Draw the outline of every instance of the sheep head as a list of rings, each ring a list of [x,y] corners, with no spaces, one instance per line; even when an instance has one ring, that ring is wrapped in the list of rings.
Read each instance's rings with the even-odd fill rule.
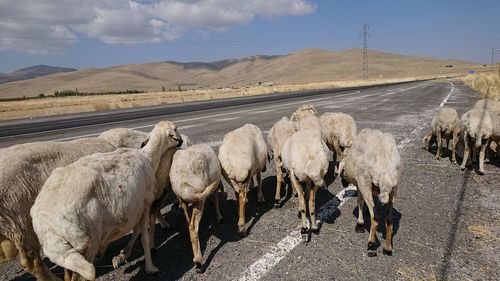
[[[181,135],[177,130],[177,126],[173,122],[167,121],[162,121],[155,126],[146,140],[142,143],[141,147],[146,146],[152,138],[158,139],[159,143],[165,145],[165,149],[167,149],[175,146],[180,147],[183,142]]]

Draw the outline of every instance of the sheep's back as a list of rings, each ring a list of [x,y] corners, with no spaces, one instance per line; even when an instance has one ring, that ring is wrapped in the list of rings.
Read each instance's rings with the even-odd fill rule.
[[[283,118],[273,125],[269,132],[268,137],[268,142],[271,149],[277,158],[281,155],[281,150],[285,142],[288,138],[292,136],[295,131],[293,124],[287,117],[283,117]]]
[[[0,162],[3,166],[0,170],[0,209],[2,209],[0,216],[0,233],[12,240],[14,235],[19,235],[23,236],[32,234],[31,218],[29,213],[32,206],[44,183],[54,169],[58,167],[70,164],[83,156],[98,152],[112,151],[116,148],[106,141],[98,138],[86,138],[65,142],[39,142],[17,145],[7,148],[2,149],[0,155]]]
[[[378,187],[381,194],[389,192],[398,185],[401,168],[401,160],[394,137],[390,134],[381,132],[377,130],[368,129],[364,129],[358,135],[347,156],[345,162],[345,172],[351,178],[355,179],[356,182],[367,181]]]
[[[182,194],[182,188],[194,188],[193,192],[198,193],[203,192],[207,186],[217,180],[220,180],[221,174],[221,170],[219,162],[212,148],[205,144],[200,144],[187,147],[176,152],[173,158],[172,165],[170,172],[170,177],[172,188],[177,195]]]

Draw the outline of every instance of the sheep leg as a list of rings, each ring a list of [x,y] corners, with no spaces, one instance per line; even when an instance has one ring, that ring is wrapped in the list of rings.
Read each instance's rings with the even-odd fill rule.
[[[357,203],[358,205],[358,216],[357,223],[355,229],[356,232],[359,233],[363,233],[364,231],[364,219],[363,214],[364,204],[364,200],[358,189]]]
[[[193,203],[193,207],[191,220],[189,226],[189,232],[191,240],[192,247],[193,253],[193,260],[197,272],[202,272],[202,256],[200,248],[199,235],[199,225],[201,218],[203,214],[204,206],[204,200],[201,201]]]
[[[126,259],[131,256],[132,250],[133,248],[137,239],[141,233],[141,226],[142,225],[138,224],[133,228],[133,232],[132,235],[125,248],[121,250],[119,255],[112,258],[112,264],[115,269],[119,267],[122,263],[126,262]],[[149,233],[145,232],[143,236]]]
[[[389,199],[387,204],[386,221],[386,237],[383,248],[383,254],[391,256],[393,247],[392,243],[393,231],[393,194],[392,191],[389,195]]]
[[[216,217],[216,221],[218,225],[219,224],[223,221],[223,217],[220,211],[220,209],[218,197],[217,191],[216,191],[210,197],[214,205]]]
[[[142,225],[142,231],[143,235],[141,235],[141,240],[145,255],[145,267],[146,273],[151,274],[156,274],[159,272],[158,268],[154,266],[152,262],[151,253],[151,245],[150,236],[148,231],[152,231],[149,227],[149,221],[150,209],[146,207],[142,217],[142,221],[138,224]]]
[[[458,134],[454,132],[453,131],[452,142],[452,163],[455,164],[457,163],[456,158],[456,147],[458,140]]]
[[[422,141],[423,143],[423,149],[429,150],[429,147],[432,136],[432,130],[430,130],[424,137]]]
[[[340,145],[338,140],[335,140],[333,143],[335,152],[340,162],[343,158],[343,155],[341,150]]]
[[[265,201],[265,200],[262,189],[262,176],[260,171],[258,171],[256,176],[258,185],[258,191],[257,198],[259,203],[264,203]]]
[[[471,146],[472,152],[472,163],[475,163],[477,158],[477,149],[479,148],[474,145]]]
[[[442,134],[440,130],[438,130],[436,131],[437,143],[437,149],[435,157],[436,160],[439,160],[441,156],[442,142]]]
[[[280,166],[280,161],[278,158],[280,157],[275,157],[274,159],[276,171],[276,178],[277,182],[276,185],[275,202],[274,207],[277,208],[281,207],[281,202],[282,204],[281,197],[281,189],[283,181],[283,173]]]
[[[301,185],[295,176],[292,170],[290,173],[290,178],[292,182],[292,184],[295,188],[297,192],[298,196],[299,210],[299,218],[301,218],[301,224],[299,224],[299,226],[301,230],[301,234],[303,238],[304,243],[308,242],[307,236],[308,234],[308,226],[306,214],[306,206],[303,187]]]
[[[238,231],[239,235],[244,236],[242,237],[246,236],[246,226],[245,213],[247,197],[247,191],[246,189],[243,185],[238,194],[239,211],[238,213],[239,217],[238,224]]]
[[[371,187],[365,188],[367,187],[365,187],[361,189],[368,190],[370,191],[366,194],[363,194],[363,197],[366,204],[370,213],[371,224],[367,249],[368,249],[368,257],[372,257],[377,255],[377,241],[376,232],[378,225],[378,223],[375,217],[373,195],[371,191]]]
[[[484,165],[485,153],[487,146],[487,144],[483,144],[480,146],[479,159],[479,170],[478,172],[480,175],[484,175]]]
[[[61,280],[55,274],[50,271],[43,261],[39,254],[40,250],[32,251],[24,248],[19,242],[14,242],[15,245],[18,251],[20,259],[21,266],[27,271],[37,278],[37,280]]]
[[[309,189],[309,210],[311,225],[311,229],[313,233],[318,234],[319,230],[316,219],[315,208],[315,198],[316,192],[319,187],[315,185]]]
[[[96,256],[95,261],[102,261],[104,259],[107,249],[109,245],[109,243],[108,242],[105,246],[101,245],[98,251],[98,254]]]
[[[470,142],[469,144],[467,133],[465,133],[464,136],[464,153],[462,162],[461,166],[461,170],[464,170],[466,166],[468,159],[469,161],[470,147]]]
[[[18,251],[15,245],[12,241],[8,239],[4,236],[0,234],[0,264],[8,262],[13,260],[17,258]]]

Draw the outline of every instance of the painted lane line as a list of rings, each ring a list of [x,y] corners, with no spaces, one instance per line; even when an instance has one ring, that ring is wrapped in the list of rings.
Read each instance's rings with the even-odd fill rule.
[[[290,252],[297,246],[302,243],[302,238],[299,231],[293,231],[274,246],[270,250],[243,272],[243,274],[237,279],[240,281],[253,281],[258,280],[264,276]],[[339,211],[339,209],[348,199],[356,194],[356,186],[350,185],[340,192],[319,209],[318,214],[318,220],[324,221],[326,220]]]
[[[452,94],[454,90],[454,84],[449,81],[448,82],[451,86],[450,92],[448,94],[445,98],[441,103],[439,106],[439,108],[441,108],[445,105]]]
[[[53,141],[67,141],[81,138],[90,137],[95,137],[99,136],[102,132],[98,133],[97,133],[82,135],[70,137],[56,139],[50,140]],[[178,129],[182,130],[185,129],[196,127],[204,125],[205,124],[194,124],[192,125],[180,126]],[[129,128],[135,130],[149,127],[153,127],[155,125],[149,125],[145,126],[141,126]]]
[[[263,277],[287,255],[291,251],[302,242],[302,237],[298,231],[293,231],[279,242],[260,258],[242,273],[238,279],[240,281],[256,281]],[[350,184],[348,187],[340,191],[336,196],[331,199],[320,208],[318,212],[318,220],[325,221],[339,211],[341,206],[356,194],[356,187]],[[397,146],[402,151],[410,142],[412,138],[410,136],[416,135],[417,133],[425,127],[421,126],[412,131],[409,136],[405,137]],[[444,105],[451,94],[452,90],[450,92],[442,103]]]

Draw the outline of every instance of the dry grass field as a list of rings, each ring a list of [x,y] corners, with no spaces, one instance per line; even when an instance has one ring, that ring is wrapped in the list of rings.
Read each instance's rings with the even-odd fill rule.
[[[137,107],[177,103],[191,101],[198,101],[276,93],[281,93],[307,90],[372,85],[437,78],[432,76],[385,79],[377,79],[346,81],[313,83],[290,85],[258,86],[240,88],[228,88],[209,90],[193,90],[132,94],[110,95],[82,96],[66,97],[0,102],[0,120],[24,118],[82,112],[88,112]]]
[[[280,56],[258,56],[207,63],[192,63],[160,62],[124,65],[99,69],[88,69],[67,73],[55,74],[33,79],[0,84],[0,98],[23,97],[34,97],[40,94],[51,95],[56,91],[75,90],[94,93],[133,90],[146,91],[141,94],[127,94],[66,97],[0,102],[0,120],[81,112],[101,111],[115,109],[224,98],[271,93],[388,83],[395,82],[464,75],[470,68],[480,72],[484,66],[457,60],[443,60],[421,57],[399,55],[371,50],[369,52],[369,80],[362,80],[361,73],[362,65],[360,48],[336,52],[319,49],[306,49],[296,53]],[[258,86],[259,82],[272,82],[273,86]]]
[[[464,77],[461,80],[469,86],[478,92],[482,93],[483,98],[486,98],[496,100],[500,100],[500,77],[498,73],[478,73],[480,74],[475,74]]]

